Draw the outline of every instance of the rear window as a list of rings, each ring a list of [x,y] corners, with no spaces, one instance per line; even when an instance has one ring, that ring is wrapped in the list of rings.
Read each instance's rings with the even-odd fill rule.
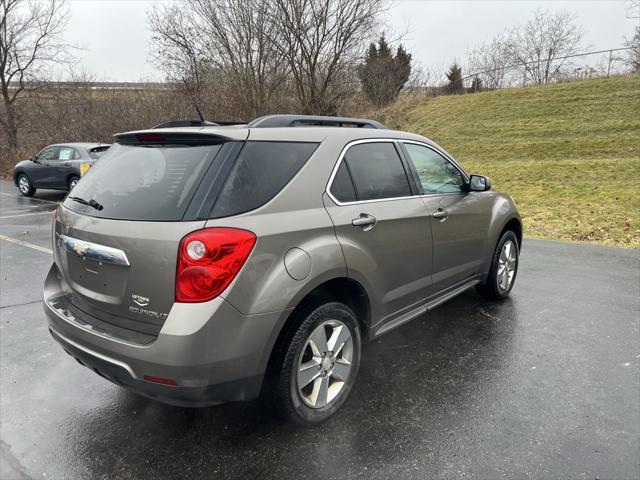
[[[317,147],[318,143],[251,141],[246,143],[228,176],[212,210],[211,217],[216,218],[234,215],[255,209],[263,205],[274,197],[295,175],[311,156]]]
[[[97,159],[103,156],[110,147],[110,145],[106,145],[104,146],[94,147],[89,150],[89,154],[92,159]]]
[[[77,212],[97,217],[126,220],[169,221],[176,221],[181,219],[205,171],[220,149],[222,145],[190,146],[127,146],[114,144],[103,156],[82,178],[70,195],[87,201],[94,200],[103,206],[102,211],[77,202],[68,197],[64,200],[64,206]]]

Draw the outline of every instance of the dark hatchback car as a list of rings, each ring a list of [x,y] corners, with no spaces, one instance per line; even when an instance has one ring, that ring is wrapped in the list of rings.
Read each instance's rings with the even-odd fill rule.
[[[83,174],[110,146],[109,144],[93,143],[70,143],[66,144],[58,144],[47,146],[36,155],[15,165],[13,176],[14,182],[23,196],[33,196],[37,188],[41,188],[70,191],[75,185]]]

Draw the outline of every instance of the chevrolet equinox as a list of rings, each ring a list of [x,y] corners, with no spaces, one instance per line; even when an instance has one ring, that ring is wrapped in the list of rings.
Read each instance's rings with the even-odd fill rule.
[[[492,191],[488,177],[468,174],[444,149],[420,135],[387,129],[376,121],[335,117],[272,115],[241,125],[221,125],[210,122],[171,122],[151,129],[114,135],[115,144],[81,179],[56,211],[53,227],[54,261],[44,284],[44,306],[52,336],[75,360],[112,382],[153,399],[175,405],[198,406],[263,397],[274,413],[304,424],[320,422],[341,408],[355,382],[363,344],[421,315],[473,286],[487,299],[499,300],[508,296],[515,282],[522,239],[522,222],[511,197]]]

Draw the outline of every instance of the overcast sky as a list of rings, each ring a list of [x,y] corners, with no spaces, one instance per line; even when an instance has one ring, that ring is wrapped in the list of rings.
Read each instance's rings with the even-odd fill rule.
[[[405,34],[404,42],[415,59],[425,67],[438,68],[455,60],[463,61],[466,52],[476,44],[501,32],[506,28],[526,21],[537,8],[575,12],[578,22],[586,31],[585,44],[591,51],[620,47],[624,36],[630,37],[634,27],[640,20],[627,18],[628,1],[621,0],[561,1],[557,0],[537,1],[454,1],[400,0],[392,3],[386,20],[390,30],[389,35]],[[83,48],[77,55],[79,61],[75,66],[96,76],[98,80],[121,81],[161,80],[160,74],[147,62],[150,46],[150,33],[147,26],[146,11],[158,1],[138,0],[72,0],[70,4],[71,18],[66,37],[68,41]]]

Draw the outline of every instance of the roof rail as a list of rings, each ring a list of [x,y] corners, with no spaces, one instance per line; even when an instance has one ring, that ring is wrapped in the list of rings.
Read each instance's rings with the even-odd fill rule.
[[[285,114],[283,115],[269,115],[257,118],[249,123],[247,127],[254,128],[289,127],[321,126],[328,127],[341,127],[364,128],[387,129],[384,125],[374,120],[343,117],[304,115]]]

